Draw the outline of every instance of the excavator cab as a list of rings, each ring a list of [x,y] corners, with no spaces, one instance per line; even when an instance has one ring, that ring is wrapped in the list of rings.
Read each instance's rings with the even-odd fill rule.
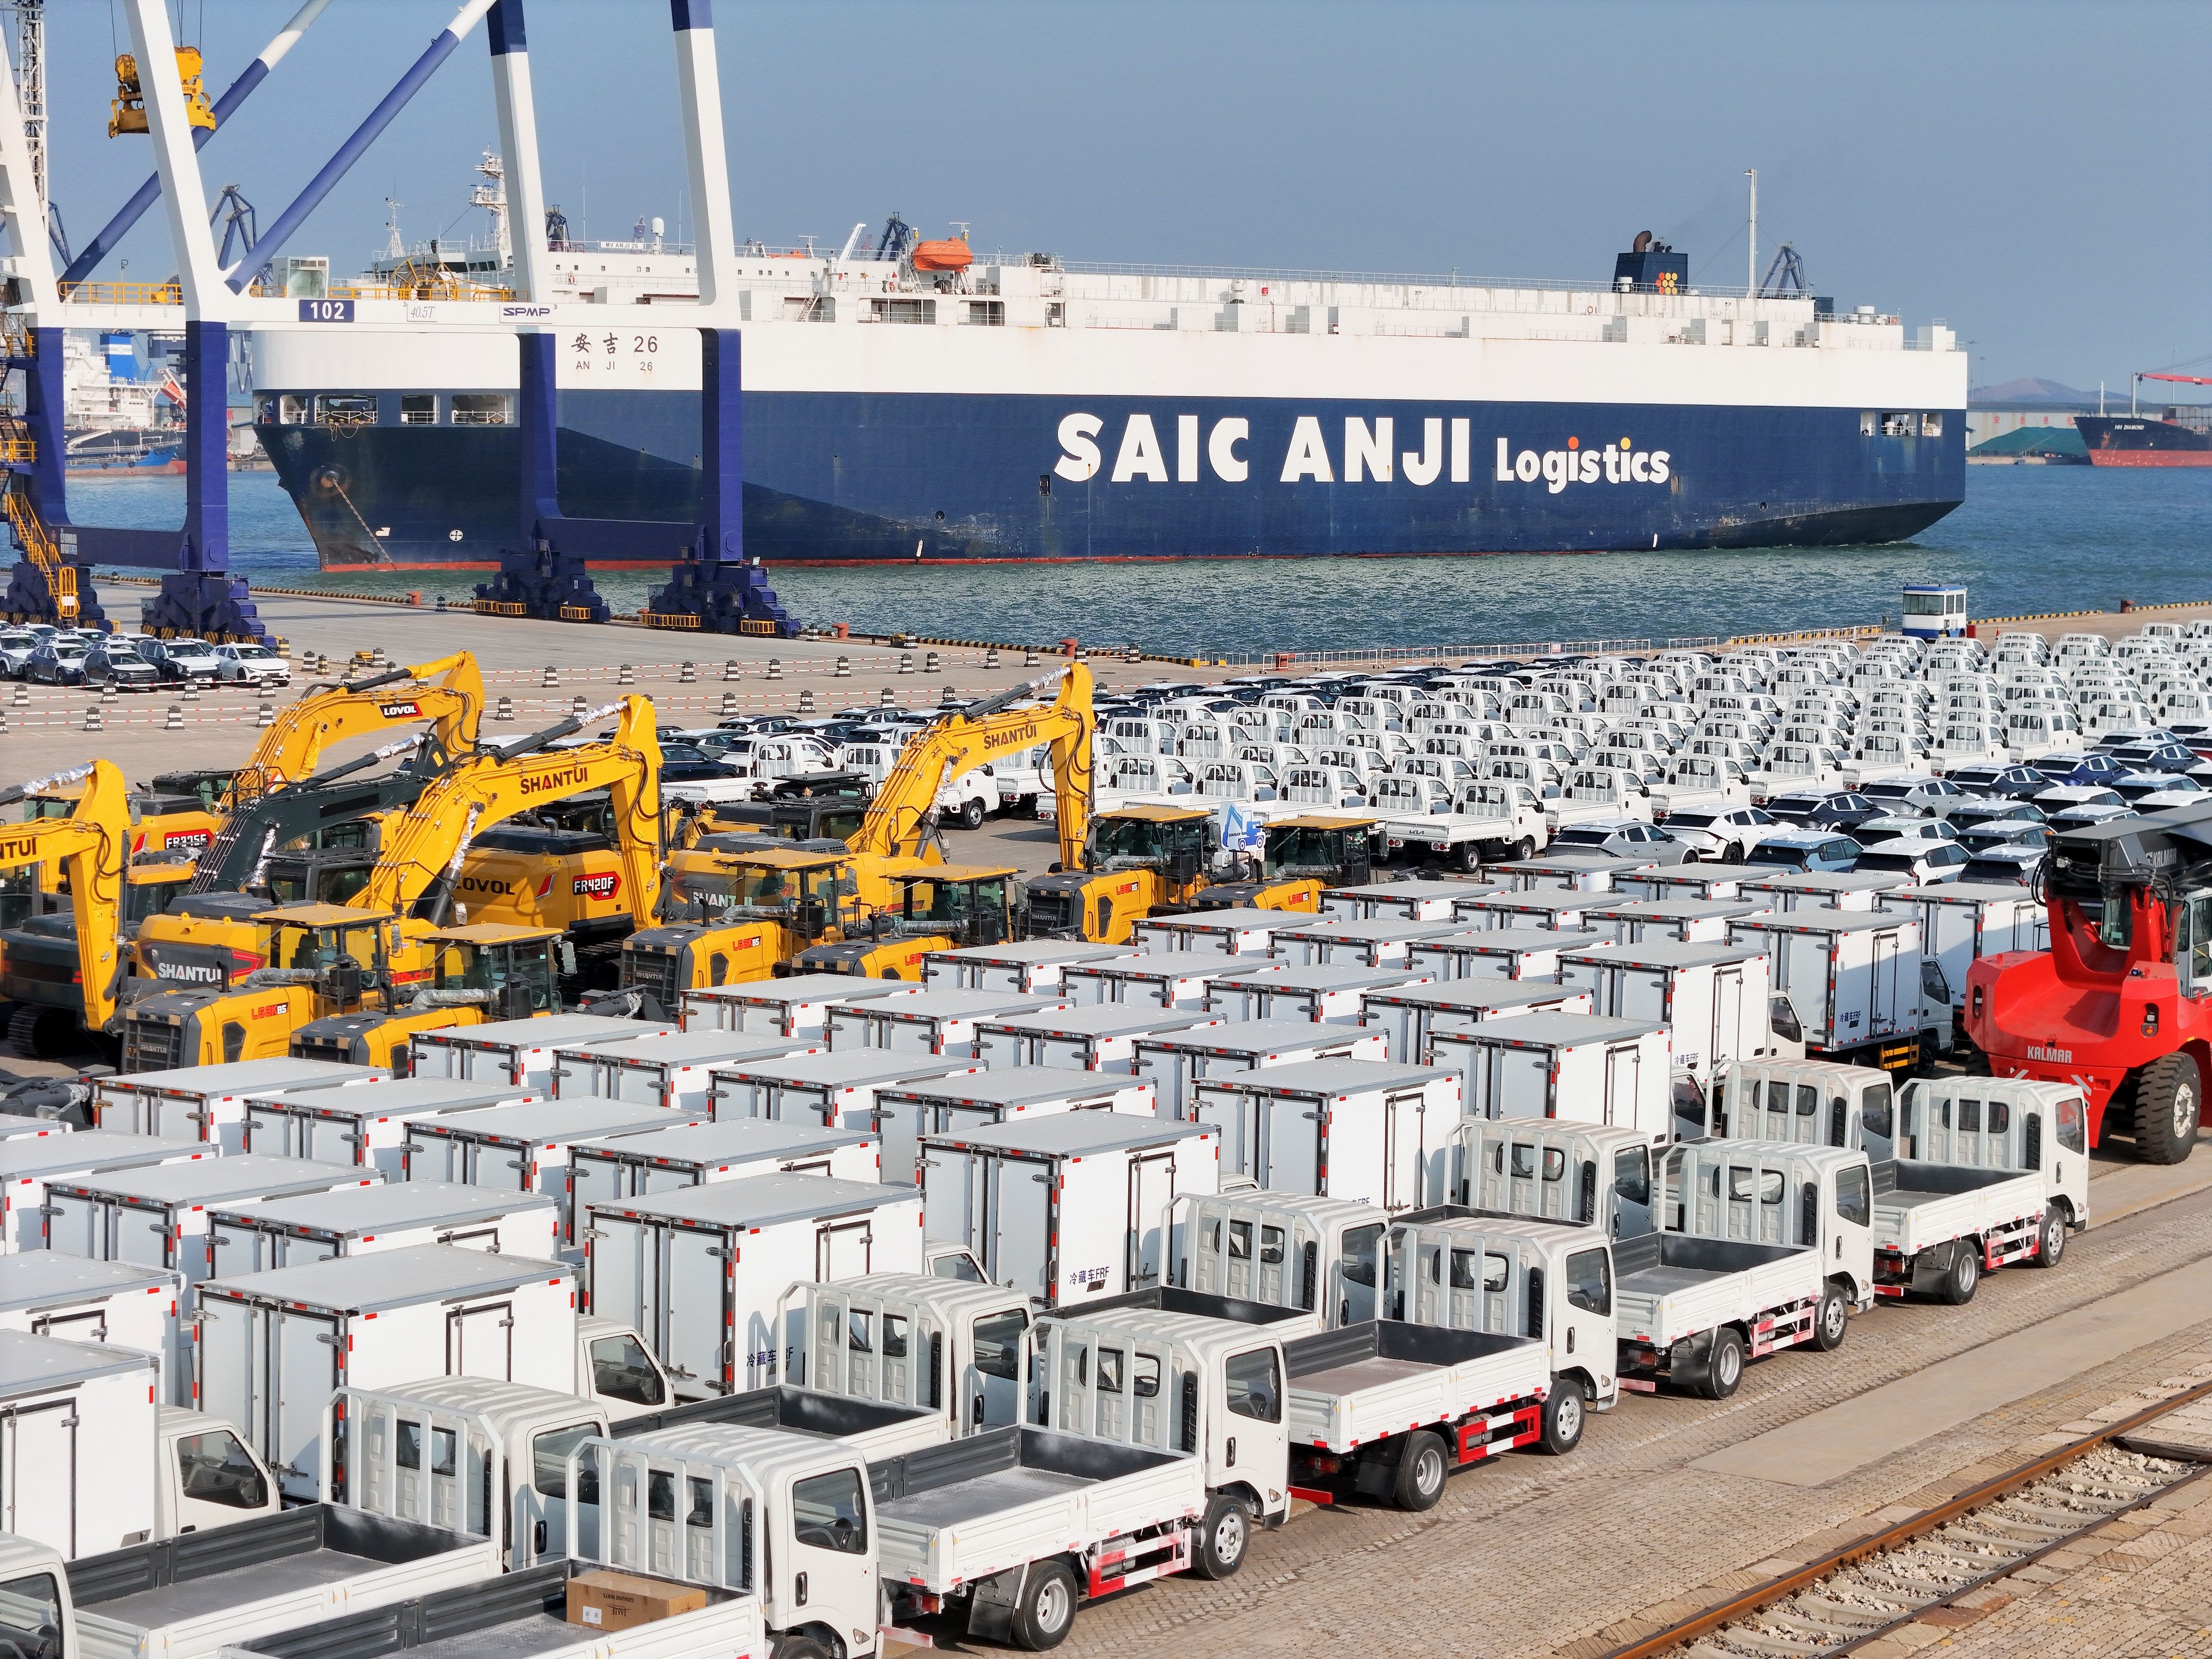
[[[859,885],[853,858],[842,853],[765,848],[738,853],[680,851],[669,858],[663,902],[664,926],[640,929],[623,942],[619,989],[633,997],[639,1012],[658,1018],[677,1015],[684,990],[771,978],[818,940],[836,939],[842,915],[858,902]]]
[[[528,1018],[558,1011],[556,946],[561,936],[559,929],[520,927],[493,923],[447,928],[428,935],[425,941],[439,952],[431,989],[440,993],[481,994],[498,1019]]]
[[[1060,870],[1030,882],[1026,890],[1029,936],[1120,944],[1130,939],[1135,922],[1163,907],[1188,905],[1204,886],[1216,836],[1210,810],[1169,805],[1136,805],[1095,817],[1085,843],[1083,871]]]
[[[1363,885],[1372,880],[1374,820],[1304,815],[1267,824],[1258,878],[1206,887],[1193,901],[1196,908],[1245,908],[1317,914],[1322,891],[1328,888]]]
[[[841,942],[818,945],[802,951],[790,965],[793,974],[833,973],[891,979],[921,980],[926,957],[932,951],[1006,942],[1013,934],[1012,894],[1018,872],[1008,867],[917,863],[913,867],[888,875],[892,896],[888,902],[862,912]]]
[[[560,930],[481,923],[441,929],[422,936],[420,942],[434,953],[435,962],[428,987],[390,985],[368,1006],[313,1019],[292,1035],[289,1056],[380,1066],[400,1077],[411,1071],[410,1039],[417,1031],[550,1015],[559,1012],[557,949]]]

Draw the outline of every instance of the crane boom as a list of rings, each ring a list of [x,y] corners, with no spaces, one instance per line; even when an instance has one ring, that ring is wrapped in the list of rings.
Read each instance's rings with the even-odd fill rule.
[[[97,1031],[114,1013],[118,983],[122,975],[122,887],[131,837],[127,783],[113,763],[102,759],[71,772],[0,792],[0,805],[7,805],[52,785],[91,780],[68,819],[43,819],[0,827],[0,871],[51,862],[66,872],[70,890],[86,1028]]]
[[[428,720],[437,744],[447,759],[465,755],[477,746],[483,702],[483,680],[472,654],[463,653],[309,694],[288,707],[262,736],[241,776],[252,779],[247,789],[257,793],[310,777],[325,746],[342,738]]]

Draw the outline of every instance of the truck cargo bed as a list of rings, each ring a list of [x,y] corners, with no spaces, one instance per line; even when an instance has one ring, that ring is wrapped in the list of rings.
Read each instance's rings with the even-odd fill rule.
[[[1932,1247],[1970,1236],[1984,1237],[1997,1230],[2040,1218],[2049,1197],[2043,1177],[2038,1173],[1895,1159],[1873,1164],[1872,1231],[1876,1249],[1910,1258]]]
[[[1818,1253],[1808,1248],[1705,1238],[1663,1231],[1613,1243],[1617,1273],[1615,1307],[1620,1336],[1666,1348],[1680,1339],[1821,1295],[1826,1279]]]
[[[1417,1426],[1449,1423],[1504,1403],[1542,1396],[1549,1385],[1549,1355],[1544,1342],[1533,1339],[1384,1321],[1369,1321],[1285,1343],[1289,1433],[1293,1443],[1344,1452]]]

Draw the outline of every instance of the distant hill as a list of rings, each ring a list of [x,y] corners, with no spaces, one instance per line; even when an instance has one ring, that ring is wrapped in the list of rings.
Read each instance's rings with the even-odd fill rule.
[[[1971,389],[1969,395],[1970,404],[2017,403],[2045,404],[2094,407],[2097,401],[2095,394],[2041,377],[2023,377],[1990,386]]]

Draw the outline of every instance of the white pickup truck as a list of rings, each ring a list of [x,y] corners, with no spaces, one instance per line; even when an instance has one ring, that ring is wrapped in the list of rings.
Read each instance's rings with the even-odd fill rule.
[[[1439,778],[1393,773],[1370,778],[1369,811],[1377,817],[1389,852],[1474,871],[1484,861],[1530,857],[1550,843],[1551,826],[1532,787],[1493,780],[1472,783],[1455,795]]]
[[[1633,774],[1610,768],[1580,766],[1566,770],[1560,794],[1547,805],[1546,812],[1553,835],[1574,823],[1625,818],[1651,822],[1654,806],[1650,793]]]
[[[934,805],[944,820],[970,830],[980,826],[987,816],[1001,809],[1000,791],[993,764],[988,763],[966,770],[941,785]],[[888,742],[847,743],[837,747],[836,755],[840,769],[861,774],[879,789],[897,763],[901,747]]]
[[[1814,1061],[1770,1064],[1751,1061],[1731,1066],[1718,1096],[1729,1133],[1738,1137],[1863,1148],[1872,1162],[1875,1293],[1888,1298],[1924,1293],[1958,1306],[1972,1299],[1984,1273],[2009,1265],[2055,1267],[2063,1255],[2069,1232],[2088,1224],[2090,1191],[2083,1093],[2077,1085],[1957,1075],[1914,1080],[1893,1100],[1892,1079],[1879,1070]]]
[[[1657,1231],[1613,1243],[1620,1277],[1617,1310],[1623,1388],[1652,1393],[1662,1378],[1711,1399],[1728,1398],[1739,1387],[1747,1360],[1808,1341],[1826,1352],[1842,1345],[1850,1310],[1871,1306],[1874,1297],[1870,1172],[1863,1152],[1754,1141],[1710,1140],[1678,1144],[1662,1158],[1656,1184]]]

